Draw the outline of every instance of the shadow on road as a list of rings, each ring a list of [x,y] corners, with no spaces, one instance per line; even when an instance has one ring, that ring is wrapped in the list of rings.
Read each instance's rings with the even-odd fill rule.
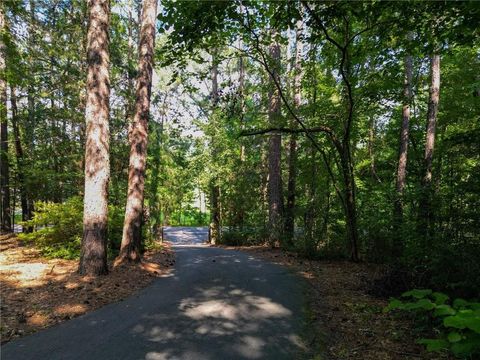
[[[2,359],[102,359],[191,360],[238,359],[300,359],[305,350],[299,336],[303,327],[303,283],[286,269],[257,259],[245,253],[229,250],[194,245],[190,247],[181,245],[175,249],[177,259],[175,269],[169,276],[155,281],[153,285],[120,303],[110,305],[60,325],[7,344],[2,350]]]

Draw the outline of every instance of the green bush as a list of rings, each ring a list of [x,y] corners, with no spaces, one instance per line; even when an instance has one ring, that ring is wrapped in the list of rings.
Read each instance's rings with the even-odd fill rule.
[[[451,303],[447,295],[427,289],[421,290],[415,289],[404,293],[403,292],[402,297],[408,300],[404,301],[397,299],[392,299],[385,310],[389,311],[397,309],[403,311],[412,312],[416,315],[426,315],[426,319],[432,330],[439,333],[441,335],[434,339],[423,338],[418,340],[418,343],[426,345],[428,351],[441,351],[448,350],[452,352],[455,356],[465,358],[472,358],[480,354],[480,303],[468,301],[461,299],[456,299]],[[418,320],[422,316],[416,316]]]
[[[110,205],[109,204],[108,227],[109,251],[109,258],[113,258],[117,256],[119,252],[121,244],[123,230],[123,226],[125,214],[125,207]]]
[[[268,235],[264,230],[260,229],[242,229],[244,230],[236,229],[226,229],[221,232],[220,244],[231,246],[246,246],[259,245],[265,243]]]
[[[70,259],[79,258],[80,248],[83,225],[83,203],[81,197],[73,197],[62,203],[42,202],[40,201],[35,203],[35,211],[32,219],[21,224],[25,227],[30,227],[34,229],[31,233],[25,233],[19,234],[20,239],[33,242],[40,250],[43,256],[59,258]]]
[[[18,235],[20,239],[26,241],[33,242],[36,247],[40,249],[42,255],[51,258],[78,259],[80,255],[80,251],[83,228],[83,201],[81,197],[76,196],[69,199],[63,203],[42,202],[40,201],[35,203],[35,210],[33,219],[22,223],[23,227],[30,227],[34,229],[31,233],[24,233]],[[109,212],[108,228],[109,244],[109,258],[115,257],[118,253],[122,236],[122,232],[124,215],[124,208],[109,205]]]

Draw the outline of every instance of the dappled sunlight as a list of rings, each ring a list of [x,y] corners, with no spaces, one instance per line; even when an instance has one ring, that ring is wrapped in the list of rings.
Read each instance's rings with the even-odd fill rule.
[[[251,336],[241,336],[239,344],[234,345],[234,350],[242,355],[247,358],[252,359],[262,358],[262,347],[266,345],[265,341],[260,338]]]
[[[167,247],[151,252],[146,253],[144,262],[128,268],[111,269],[109,276],[82,276],[77,273],[78,261],[74,260],[48,259],[41,256],[38,250],[31,247],[26,246],[15,238],[10,240],[7,247],[5,241],[1,241],[0,260],[0,288],[2,304],[2,325],[1,330],[2,342],[31,333],[91,311],[109,303],[119,301],[147,285],[155,278],[173,276],[172,267],[175,261],[172,253]]]
[[[248,295],[240,290],[234,290],[229,292],[235,299],[223,300],[215,300],[199,301],[193,298],[183,300],[179,307],[188,317],[197,320],[204,318],[221,318],[231,320],[247,319],[253,316],[258,319],[274,317],[283,317],[290,316],[291,312],[280,304],[274,302],[267,298],[263,297]]]
[[[168,227],[168,226],[164,228],[164,235],[166,240],[172,243],[172,245],[178,246],[181,245],[201,245],[205,244],[208,240],[208,227]]]
[[[45,282],[43,276],[49,268],[48,264],[40,263],[20,263],[18,264],[2,265],[1,278],[2,282],[7,280],[14,281],[20,281],[20,287],[42,286]]]
[[[42,327],[48,324],[49,318],[46,314],[39,313],[35,313],[30,317],[28,319],[28,324],[32,326]]]
[[[55,314],[62,315],[77,315],[85,313],[88,308],[83,304],[79,304],[77,303],[75,304],[65,304],[55,307],[54,312]]]
[[[300,338],[298,325],[301,320],[300,304],[293,305],[289,296],[285,295],[281,289],[277,292],[267,280],[284,278],[286,274],[284,269],[271,266],[249,255],[228,251],[203,247],[176,247],[178,260],[175,276],[165,280],[171,282],[170,286],[178,286],[178,281],[185,281],[185,276],[193,276],[199,283],[192,287],[178,288],[177,301],[148,314],[144,314],[139,322],[131,327],[130,334],[138,341],[146,341],[150,350],[145,352],[145,359],[214,359],[223,358],[227,352],[232,359],[264,359],[275,353],[278,358],[290,359],[307,350]],[[239,282],[225,272],[236,272],[237,270],[247,277]]]

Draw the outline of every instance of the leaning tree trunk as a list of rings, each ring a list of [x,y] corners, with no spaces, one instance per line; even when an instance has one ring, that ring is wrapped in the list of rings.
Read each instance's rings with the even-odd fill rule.
[[[296,200],[296,187],[297,165],[297,134],[292,134],[290,138],[289,151],[288,177],[287,194],[287,202],[285,210],[285,235],[288,245],[293,244],[294,232],[295,206]],[[303,23],[302,20],[298,20],[296,26],[296,49],[294,74],[294,105],[297,110],[301,104],[301,91],[302,69],[301,61],[302,57],[303,45],[301,39],[303,27]],[[292,127],[295,128],[296,122],[292,120]]]
[[[425,248],[429,246],[430,239],[430,233],[433,220],[433,210],[431,205],[432,189],[432,171],[433,155],[439,104],[440,82],[440,55],[434,53],[431,58],[431,81],[429,89],[429,99],[427,117],[426,136],[424,162],[425,173],[422,182],[422,195],[420,204],[419,221],[419,231],[423,235]]]
[[[7,93],[6,70],[6,46],[3,40],[3,36],[6,29],[6,22],[4,10],[4,6],[0,3],[0,143],[0,166],[1,176],[0,180],[1,202],[2,209],[1,214],[1,219],[0,230],[9,232],[11,229],[11,216],[10,199],[9,176],[8,145],[8,134],[7,111]]]
[[[86,131],[85,170],[85,183],[83,233],[80,262],[78,271],[80,274],[99,275],[108,273],[107,260],[107,230],[108,208],[108,187],[110,175],[109,148],[109,100],[110,94],[109,71],[109,40],[108,36],[110,11],[109,0],[88,0],[89,24],[87,38],[87,55],[88,71],[86,92],[87,96],[85,113]]]
[[[20,133],[18,125],[18,114],[16,94],[16,90],[14,86],[11,86],[10,89],[11,89],[10,93],[12,118],[11,117],[14,136],[16,155],[17,166],[19,185],[21,203],[22,215],[22,220],[26,221],[31,219],[31,215],[28,198],[25,179],[25,172],[24,155],[20,137]],[[28,226],[23,229],[24,232],[30,232],[31,229]]]
[[[139,261],[140,257],[145,178],[147,156],[148,122],[152,81],[154,47],[156,30],[155,26],[157,6],[157,0],[144,0],[142,12],[141,28],[140,33],[138,78],[137,77],[135,112],[134,118],[129,130],[130,152],[128,187],[126,210],[119,260]]]
[[[281,133],[274,133],[269,137],[268,160],[268,194],[269,216],[269,241],[271,246],[282,239],[283,235],[283,200],[281,170]],[[276,85],[280,83],[279,79],[280,63],[280,45],[274,40],[269,49],[270,56],[274,65],[272,68],[272,75],[274,78],[270,79],[269,103],[268,114],[268,119],[271,126],[275,127],[279,125],[281,113],[281,102],[279,90]]]
[[[400,142],[397,171],[396,186],[396,196],[394,204],[394,233],[393,254],[396,258],[401,255],[404,247],[403,239],[403,235],[401,230],[403,222],[403,197],[406,184],[406,177],[407,159],[409,136],[410,108],[410,104],[412,100],[412,85],[413,71],[412,56],[408,55],[405,59],[404,101],[402,112],[402,120],[400,134]]]

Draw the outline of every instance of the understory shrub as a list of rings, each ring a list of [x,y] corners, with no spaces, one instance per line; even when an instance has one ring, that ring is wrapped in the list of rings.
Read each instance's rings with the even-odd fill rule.
[[[248,228],[240,229],[223,229],[221,233],[220,243],[224,245],[233,246],[246,246],[259,245],[265,243],[267,236],[266,232],[259,229],[246,229]]]
[[[402,294],[403,300],[393,298],[385,309],[385,311],[399,310],[404,311],[413,315],[418,327],[425,332],[433,334],[437,334],[436,338],[421,338],[416,342],[426,345],[428,351],[434,352],[449,351],[459,358],[468,359],[477,359],[480,354],[480,302],[468,301],[458,298],[452,301],[447,295],[427,289],[415,289]]]
[[[83,200],[80,196],[75,196],[62,203],[45,202],[39,201],[35,203],[35,211],[31,220],[21,223],[25,227],[29,227],[34,230],[30,233],[23,233],[19,234],[19,238],[24,241],[33,242],[36,247],[39,248],[42,255],[51,258],[78,259],[80,255],[80,251],[83,228]],[[109,244],[109,257],[111,258],[118,254],[121,240],[124,214],[124,208],[109,205],[109,212],[108,228]]]
[[[83,225],[83,200],[79,197],[73,197],[62,203],[56,203],[39,201],[35,203],[35,211],[31,220],[22,223],[22,226],[32,228],[33,232],[18,234],[21,240],[33,242],[40,250],[42,255],[53,258],[75,259],[79,257],[81,240]]]

